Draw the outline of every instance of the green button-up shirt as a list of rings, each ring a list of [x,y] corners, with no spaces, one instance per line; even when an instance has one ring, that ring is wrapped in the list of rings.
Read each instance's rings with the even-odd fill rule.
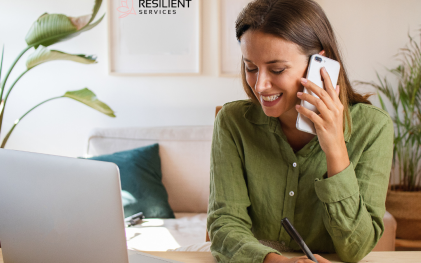
[[[281,224],[281,219],[287,217],[297,230],[313,253],[337,253],[341,259],[347,262],[357,262],[372,250],[384,231],[383,218],[385,211],[385,202],[392,162],[394,129],[392,120],[386,112],[374,106],[359,103],[349,107],[353,125],[345,129],[346,146],[351,164],[343,171],[327,179],[326,155],[320,147],[317,136],[295,154],[282,131],[278,118],[266,116],[260,106],[248,101],[235,101],[224,105],[216,118],[213,136],[211,156],[211,177],[207,227],[212,241],[211,252],[218,262],[262,262],[268,253],[281,253],[271,248],[260,244],[258,240],[277,241],[296,251],[301,249],[290,237]]]

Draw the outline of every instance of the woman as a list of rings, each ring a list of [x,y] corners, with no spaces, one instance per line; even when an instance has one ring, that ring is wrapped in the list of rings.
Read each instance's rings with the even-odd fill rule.
[[[280,251],[300,251],[299,247],[281,226],[281,219],[288,217],[313,253],[337,253],[343,261],[357,262],[370,252],[376,244],[384,231],[383,218],[385,211],[385,201],[391,166],[393,147],[393,124],[387,113],[371,105],[367,98],[353,91],[347,76],[330,23],[319,5],[311,0],[255,0],[240,13],[236,23],[236,35],[241,44],[243,86],[250,100],[227,103],[218,114],[214,130],[211,159],[211,189],[208,213],[208,229],[212,243],[211,252],[219,262],[312,262],[305,257],[289,259],[281,255]],[[332,85],[327,72],[321,70],[325,91],[304,78],[310,56],[317,53],[338,61],[342,66],[336,90]],[[298,113],[310,118],[315,124],[317,136],[299,131],[295,126]],[[299,106],[302,99],[318,107],[319,115]],[[320,99],[302,92],[303,86],[317,94]],[[319,262],[329,262],[324,258],[317,256]]]

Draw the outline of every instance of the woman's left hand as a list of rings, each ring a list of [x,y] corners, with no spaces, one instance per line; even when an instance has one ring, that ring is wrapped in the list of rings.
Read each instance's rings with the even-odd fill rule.
[[[339,98],[339,85],[334,89],[330,78],[325,68],[321,68],[321,73],[324,83],[325,90],[308,80],[303,78],[301,82],[304,87],[318,96],[319,98],[306,93],[298,92],[297,95],[299,99],[307,101],[316,107],[321,114],[318,114],[296,104],[297,111],[311,120],[314,124],[321,148],[325,152],[328,164],[328,176],[332,176],[346,168],[349,164],[349,159],[344,138],[343,125],[343,115],[344,107]]]

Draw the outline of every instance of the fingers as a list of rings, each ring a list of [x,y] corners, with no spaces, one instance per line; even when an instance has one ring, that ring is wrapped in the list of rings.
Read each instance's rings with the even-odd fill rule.
[[[313,122],[316,128],[316,130],[322,127],[323,121],[321,117],[319,115],[312,111],[306,108],[299,105],[296,105],[296,109],[299,113],[303,115],[309,119]]]
[[[300,256],[302,257],[291,258],[290,260],[295,263],[313,263],[315,262],[311,260],[306,256]],[[319,263],[331,263],[330,261],[324,258],[317,254],[314,254],[315,257]]]
[[[315,257],[319,263],[331,263],[330,261],[324,258],[317,254],[314,254]]]
[[[322,100],[311,95],[306,93],[301,92],[297,92],[297,97],[310,103],[315,106],[322,115],[322,116],[326,117],[330,115],[329,113],[329,109],[327,108],[325,104]]]
[[[309,259],[308,258],[307,256],[303,256],[299,257],[291,258],[290,261],[287,262],[300,263],[313,263],[315,262]]]
[[[330,76],[327,71],[325,67],[324,66],[321,70],[321,75],[323,79],[325,88],[327,93],[329,94],[333,101],[337,102],[336,103],[340,101],[338,96],[339,94],[339,90],[334,91],[336,90],[333,87],[332,82]],[[338,85],[337,86],[338,88]]]
[[[334,89],[332,85],[332,82],[330,76],[327,71],[325,67],[322,67],[321,70],[321,75],[324,83],[324,87],[327,92],[329,95],[334,95]],[[333,100],[333,96],[332,97]]]
[[[320,98],[324,103],[327,107],[328,109],[332,110],[336,108],[335,104],[330,95],[323,89],[318,86],[312,82],[308,80],[303,78],[301,81],[302,85],[308,90],[312,92]]]

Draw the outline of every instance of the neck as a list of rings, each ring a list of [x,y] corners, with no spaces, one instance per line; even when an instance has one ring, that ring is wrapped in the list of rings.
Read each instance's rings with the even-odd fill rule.
[[[298,116],[298,112],[296,111],[295,107],[291,108],[291,109],[284,113],[279,117],[278,118],[281,124],[283,130],[287,130],[289,131],[294,130],[298,131],[296,128],[296,121]]]
[[[307,143],[313,139],[315,135],[307,133],[301,131],[296,128],[296,121],[298,114],[294,106],[293,108],[283,114],[278,118],[281,124],[282,130],[286,137],[290,145],[294,152],[297,152],[304,147]]]

